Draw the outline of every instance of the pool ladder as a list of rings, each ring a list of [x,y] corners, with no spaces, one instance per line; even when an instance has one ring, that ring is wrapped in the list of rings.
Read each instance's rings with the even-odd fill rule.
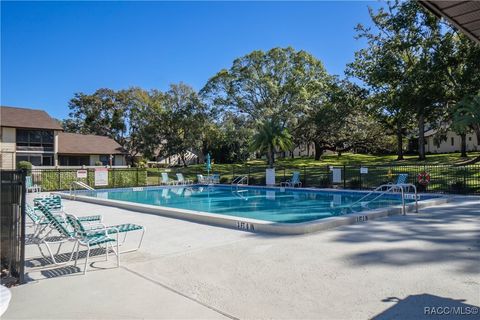
[[[74,201],[76,199],[76,195],[77,187],[83,188],[91,191],[96,190],[85,183],[81,181],[74,181],[71,183],[70,190],[70,196],[73,197]]]
[[[233,179],[231,183],[232,186],[236,186],[238,190],[238,186],[244,185],[248,185],[249,183],[249,177],[247,176],[238,176]]]
[[[415,206],[415,212],[418,213],[418,200],[417,189],[415,185],[411,184],[385,184],[376,188],[349,206],[352,211],[354,206],[358,204],[368,206],[369,203],[374,201],[386,194],[392,192],[401,192],[402,208],[402,214],[405,215],[406,211],[405,196],[406,192],[413,188],[414,192]],[[366,201],[362,201],[368,197],[373,194],[377,194],[373,199]]]

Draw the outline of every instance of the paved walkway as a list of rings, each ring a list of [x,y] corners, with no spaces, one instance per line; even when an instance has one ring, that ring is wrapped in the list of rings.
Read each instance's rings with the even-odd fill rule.
[[[102,214],[106,224],[128,222],[144,224],[148,228],[141,251],[122,255],[121,268],[115,268],[114,259],[105,262],[103,256],[93,258],[91,268],[85,277],[72,263],[62,267],[53,266],[40,256],[38,248],[32,244],[27,247],[27,269],[30,283],[12,289],[13,301],[3,319],[52,319],[83,318],[120,319],[124,318],[203,319],[228,318],[255,319],[370,319],[436,319],[430,315],[424,315],[426,307],[460,307],[464,309],[480,307],[480,198],[459,198],[446,205],[421,210],[419,214],[391,217],[302,236],[274,236],[249,233],[79,202],[66,201],[66,210],[79,215]],[[478,315],[456,317],[460,319],[478,319]],[[136,237],[126,238],[134,244]],[[454,315],[443,319],[456,319]]]

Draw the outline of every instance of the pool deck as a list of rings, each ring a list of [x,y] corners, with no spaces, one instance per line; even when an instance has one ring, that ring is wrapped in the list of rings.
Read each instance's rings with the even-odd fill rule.
[[[81,272],[84,260],[80,261],[79,268],[70,263],[64,266],[53,266],[40,256],[38,246],[27,245],[27,268],[29,283],[12,289],[13,298],[10,307],[1,319],[132,319],[136,318],[171,319],[205,319],[228,318],[251,319],[372,319],[436,319],[431,315],[424,315],[424,307],[476,307],[480,307],[480,197],[454,197],[450,203],[422,209],[418,214],[398,215],[304,235],[284,236],[251,233],[77,201],[65,201],[66,211],[79,215],[103,214],[106,225],[130,222],[148,226],[142,248],[138,251],[121,255],[121,268],[115,268],[114,259],[104,262],[104,256],[93,257],[90,270],[85,277]],[[477,319],[477,315],[448,316],[448,319]],[[138,240],[132,236],[129,240]]]

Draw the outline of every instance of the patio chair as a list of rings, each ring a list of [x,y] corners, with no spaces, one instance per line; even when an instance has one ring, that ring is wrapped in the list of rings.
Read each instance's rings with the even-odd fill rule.
[[[171,180],[168,175],[168,173],[164,172],[161,173],[162,179],[162,184],[169,185],[173,185],[177,184],[177,181]]]
[[[52,211],[63,211],[64,206],[63,208],[62,198],[58,195],[50,195],[50,196],[34,198],[33,200],[34,206],[38,203],[40,202],[45,206]]]
[[[26,179],[26,185],[25,185],[27,192],[34,192],[38,193],[41,192],[41,186],[37,185],[37,184],[34,185],[32,181],[32,176],[27,176]]]
[[[41,204],[48,209],[55,215],[63,221],[65,221],[64,212],[64,208],[61,197],[57,195],[53,195],[46,197],[38,198],[34,198],[33,203],[34,201],[34,209],[38,211],[38,205]],[[83,222],[102,222],[102,215],[91,215],[89,216],[85,216],[78,218]]]
[[[297,186],[300,187],[302,186],[302,182],[300,180],[300,172],[296,171],[294,171],[292,175],[292,178],[288,180],[281,183],[281,186],[289,187],[293,187]]]
[[[408,174],[399,174],[397,177],[397,179],[395,183],[394,184],[398,185],[407,184],[408,182]]]
[[[110,245],[117,258],[117,267],[121,266],[120,265],[119,239],[119,230],[114,227],[105,227],[89,230],[85,228],[75,215],[67,214],[66,215],[67,220],[73,228],[73,234],[76,241],[74,248],[76,247],[75,266],[77,265],[80,246],[84,246],[87,247],[87,253],[85,259],[85,264],[83,274],[86,275],[91,248],[98,245],[100,247],[105,246],[105,250],[106,260],[108,260],[109,246]],[[116,238],[110,236],[111,233],[116,233]],[[116,250],[113,244],[114,241],[116,244]],[[114,232],[109,233],[109,229]]]
[[[178,183],[181,184],[185,185],[186,184],[191,184],[194,182],[190,179],[186,179],[184,178],[183,173],[176,173]]]
[[[45,220],[44,216],[41,216],[36,213],[34,208],[28,204],[26,204],[25,210],[26,216],[30,219],[32,223],[33,231],[32,235],[30,236],[33,240],[33,238],[37,238],[41,233],[49,224],[49,222]]]
[[[61,247],[65,242],[71,242],[76,240],[72,231],[68,230],[67,225],[64,220],[59,219],[46,207],[39,203],[38,209],[44,216],[46,221],[50,229],[44,236],[40,238],[37,244],[43,256],[43,252],[40,245],[43,244],[45,245],[50,255],[52,262],[56,265],[62,265],[70,261],[73,257],[75,246],[73,248],[69,258],[66,262],[61,263],[56,260],[51,248],[50,245],[55,244],[59,244],[56,254],[57,255],[59,254]],[[55,231],[59,234],[56,236],[48,237]]]
[[[198,183],[202,184],[207,183],[207,181],[205,177],[201,174],[197,174],[197,179]]]

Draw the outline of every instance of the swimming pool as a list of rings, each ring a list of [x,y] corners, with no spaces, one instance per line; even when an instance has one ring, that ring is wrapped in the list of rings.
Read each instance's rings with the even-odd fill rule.
[[[365,194],[364,192],[322,191],[276,188],[263,188],[247,187],[239,188],[228,186],[216,186],[171,187],[165,188],[136,188],[101,191],[85,191],[84,194],[91,197],[131,202],[201,212],[283,223],[296,223],[310,221],[362,211],[397,205],[401,205],[401,198],[399,194],[384,195],[372,202],[366,203],[373,197],[357,203]]]

